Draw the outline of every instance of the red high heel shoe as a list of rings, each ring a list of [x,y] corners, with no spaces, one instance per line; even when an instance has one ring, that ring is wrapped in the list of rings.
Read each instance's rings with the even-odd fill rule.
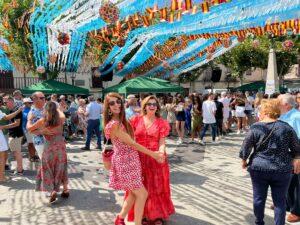
[[[118,215],[115,220],[115,225],[126,225],[124,219],[120,218],[119,215]]]

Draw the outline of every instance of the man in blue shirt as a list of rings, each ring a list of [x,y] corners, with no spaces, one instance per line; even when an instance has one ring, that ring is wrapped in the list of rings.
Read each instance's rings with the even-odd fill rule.
[[[140,109],[137,105],[137,100],[135,96],[135,95],[130,94],[132,95],[128,95],[127,98],[128,103],[127,103],[128,105],[128,109],[127,107],[125,111],[126,115],[126,119],[129,120],[136,115],[138,115],[140,113]]]
[[[88,99],[90,103],[87,106],[86,110],[87,122],[88,122],[87,129],[87,134],[85,147],[81,148],[83,150],[90,150],[90,145],[91,139],[93,135],[93,131],[96,134],[97,138],[97,145],[96,149],[101,149],[101,142],[100,123],[100,119],[99,119],[102,113],[102,106],[96,102],[93,96],[89,96]]]
[[[280,108],[281,113],[280,120],[281,120],[288,123],[295,131],[297,135],[299,140],[300,140],[300,111],[296,110],[295,108],[296,104],[295,100],[292,95],[288,94],[283,94],[278,97]],[[300,175],[298,174],[293,174],[292,180],[291,180],[288,192],[287,200],[288,206],[289,212],[290,210],[290,215],[288,215],[287,220],[289,222],[296,222],[300,221]]]

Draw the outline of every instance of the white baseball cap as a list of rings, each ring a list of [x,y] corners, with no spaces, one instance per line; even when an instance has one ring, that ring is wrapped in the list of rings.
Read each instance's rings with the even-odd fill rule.
[[[31,98],[24,98],[23,101],[23,103],[32,103],[33,101],[32,102]]]

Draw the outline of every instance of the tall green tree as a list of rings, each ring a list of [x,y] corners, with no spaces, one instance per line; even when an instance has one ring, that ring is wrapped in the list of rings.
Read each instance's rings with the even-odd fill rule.
[[[289,72],[292,65],[297,64],[297,56],[299,53],[299,37],[287,37],[271,38],[267,36],[263,36],[254,39],[252,38],[247,39],[241,44],[230,51],[219,57],[216,61],[222,64],[231,69],[232,76],[243,80],[244,73],[248,70],[255,68],[267,69],[268,63],[268,58],[270,47],[275,48],[276,53],[278,74],[280,79],[283,79],[284,75]],[[293,40],[295,44],[293,49],[289,51],[283,49],[282,44],[287,39]],[[258,42],[258,45],[253,44]]]
[[[34,65],[33,50],[31,40],[30,41],[29,22],[30,16],[33,11],[34,7],[34,0],[1,0],[0,3],[0,36],[6,38],[9,42],[9,46],[7,50],[7,53],[10,59],[13,63],[16,69],[20,70],[25,73],[29,71],[35,71]]]

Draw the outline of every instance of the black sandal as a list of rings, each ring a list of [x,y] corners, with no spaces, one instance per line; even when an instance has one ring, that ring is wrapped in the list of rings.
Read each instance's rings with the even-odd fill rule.
[[[148,219],[147,218],[143,218],[142,221],[142,225],[149,225],[150,224]]]
[[[61,193],[61,197],[64,198],[68,198],[70,194],[68,189],[67,191],[64,191]]]
[[[49,200],[49,203],[52,203],[56,201],[57,197],[57,193],[56,192],[52,192]]]
[[[159,218],[154,221],[154,225],[164,225],[165,223],[163,219]]]

